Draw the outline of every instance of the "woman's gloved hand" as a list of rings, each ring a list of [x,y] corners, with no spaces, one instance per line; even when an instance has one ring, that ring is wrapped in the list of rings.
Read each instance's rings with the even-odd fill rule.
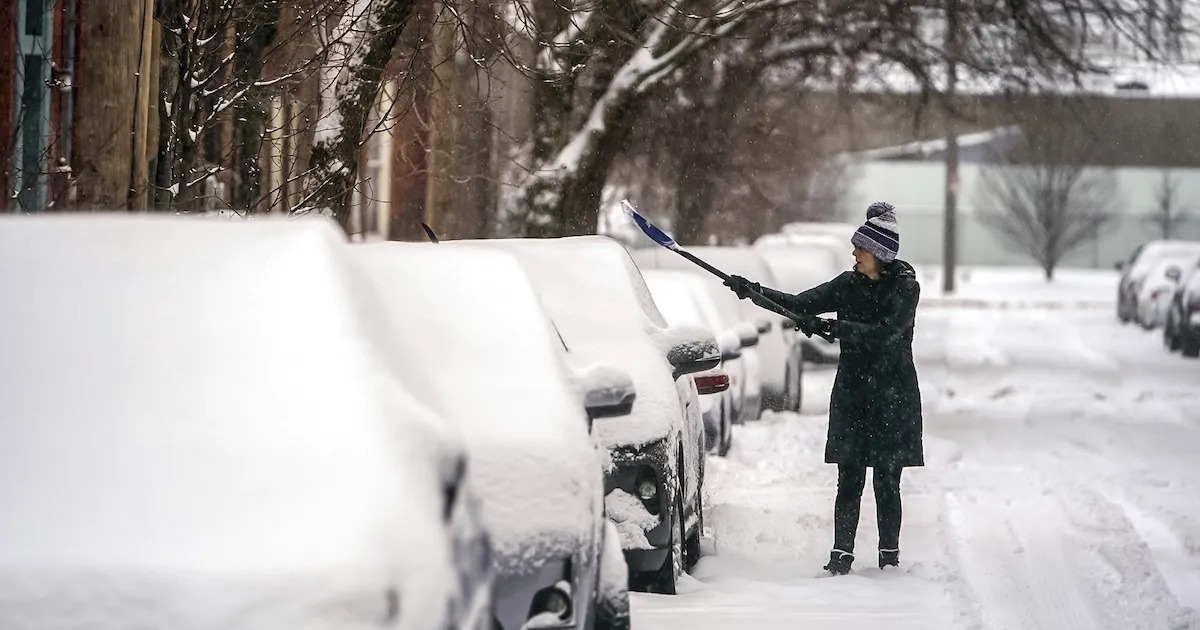
[[[724,282],[724,285],[730,287],[740,300],[749,298],[751,294],[757,293],[761,293],[761,284],[750,281],[743,277],[734,275]]]

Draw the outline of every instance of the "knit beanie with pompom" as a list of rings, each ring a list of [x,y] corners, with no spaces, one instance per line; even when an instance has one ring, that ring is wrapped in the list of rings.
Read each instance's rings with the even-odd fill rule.
[[[851,239],[852,244],[871,253],[882,262],[887,263],[896,259],[899,249],[899,229],[894,212],[895,208],[887,202],[874,202],[867,208],[867,221],[857,229]]]

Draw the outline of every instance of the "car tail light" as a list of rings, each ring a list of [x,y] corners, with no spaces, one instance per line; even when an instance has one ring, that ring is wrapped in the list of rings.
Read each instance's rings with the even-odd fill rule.
[[[730,385],[730,380],[728,375],[724,373],[717,373],[708,375],[696,376],[695,381],[699,394],[712,394],[727,391]]]
[[[1152,301],[1156,301],[1167,295],[1169,293],[1170,289],[1164,287],[1156,288],[1151,294]]]

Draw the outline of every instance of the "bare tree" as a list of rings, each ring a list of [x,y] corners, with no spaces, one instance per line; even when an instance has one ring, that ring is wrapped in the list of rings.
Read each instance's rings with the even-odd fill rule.
[[[1179,181],[1171,171],[1163,168],[1158,188],[1155,192],[1155,204],[1152,209],[1151,215],[1147,220],[1155,227],[1156,231],[1164,240],[1172,238],[1180,226],[1191,219],[1192,210],[1189,206],[1183,205],[1179,196]]]
[[[1030,257],[1040,265],[1048,283],[1065,255],[1089,240],[1095,239],[1112,218],[1118,205],[1118,191],[1113,178],[1103,173],[1091,171],[1085,166],[1094,143],[1091,136],[1053,116],[1047,116],[1041,122],[1025,126],[1022,141],[996,164],[984,169],[977,193],[983,222],[998,234],[1009,247]]]

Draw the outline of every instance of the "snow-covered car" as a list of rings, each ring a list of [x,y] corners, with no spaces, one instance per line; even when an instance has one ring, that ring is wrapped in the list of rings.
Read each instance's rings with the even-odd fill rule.
[[[810,289],[835,277],[849,266],[846,262],[849,258],[850,247],[829,236],[815,235],[792,235],[786,243],[756,243],[755,248],[771,268],[779,284],[772,287],[789,293],[797,293]],[[810,338],[794,333],[800,341],[804,359],[816,363],[837,363],[840,355],[840,344],[836,341],[832,343],[814,336]]]
[[[741,361],[744,342],[739,330],[723,328],[720,316],[708,293],[695,275],[684,271],[651,269],[642,272],[657,306],[669,325],[692,325],[701,326],[711,331],[718,341],[722,359],[721,369],[693,375],[701,392],[700,401],[706,436],[706,447],[721,456],[726,455],[732,446],[735,418],[738,408],[737,393],[740,387],[744,365]],[[720,391],[710,391],[719,382],[722,373],[729,385]]]
[[[645,273],[660,271],[672,271],[691,275],[693,280],[684,286],[689,290],[697,290],[705,296],[704,304],[711,308],[709,322],[695,321],[695,317],[685,318],[681,312],[672,313],[680,320],[676,323],[667,315],[667,322],[701,326],[713,332],[718,339],[718,346],[727,362],[726,370],[730,376],[729,398],[732,423],[738,424],[757,419],[761,411],[761,359],[754,351],[759,343],[760,336],[757,324],[742,319],[736,296],[727,288],[688,271],[646,269]],[[737,358],[727,357],[732,348],[737,348]]]
[[[614,466],[605,478],[607,515],[618,525],[633,586],[673,594],[680,574],[699,558],[702,523],[701,493],[704,470],[704,433],[696,385],[690,375],[715,368],[721,362],[715,339],[707,330],[695,327],[669,327],[654,303],[642,277],[626,250],[616,240],[599,236],[554,239],[528,239],[459,241],[454,246],[495,248],[515,254],[528,275],[569,350],[572,360],[610,365],[628,372],[636,385],[637,399],[629,416],[596,422],[595,434],[610,453]]]
[[[1167,346],[1171,351],[1180,350],[1184,356],[1191,358],[1200,357],[1200,265],[1194,265],[1181,279],[1169,307],[1167,319],[1164,328],[1164,339]]]
[[[480,491],[484,521],[492,537],[496,580],[494,602],[495,627],[502,630],[526,628],[615,628],[628,626],[627,570],[622,559],[604,566],[605,547],[619,547],[620,539],[605,517],[602,451],[589,435],[592,423],[630,413],[636,395],[629,375],[601,366],[574,375],[566,365],[565,348],[516,259],[502,252],[424,244],[383,243],[355,246],[356,257],[384,307],[395,336],[395,355],[406,384],[421,400],[456,424],[466,438],[469,459],[467,475]]]
[[[1161,259],[1166,256],[1196,253],[1200,254],[1200,242],[1188,241],[1152,241],[1136,248],[1128,260],[1117,263],[1116,267],[1122,274],[1118,283],[1117,314],[1119,322],[1126,323],[1138,317],[1138,300],[1142,292],[1143,285],[1147,279],[1151,268]]]
[[[851,223],[829,222],[813,222],[796,222],[785,224],[779,231],[784,235],[795,240],[801,240],[797,237],[816,235],[833,237],[836,241],[844,246],[850,243],[851,238],[859,226]]]
[[[1157,328],[1165,322],[1169,306],[1183,271],[1194,266],[1200,256],[1200,252],[1181,254],[1160,255],[1139,284],[1139,292],[1136,298],[1136,320],[1144,329],[1151,330]]]
[[[469,509],[473,491],[461,474],[465,450],[450,426],[406,392],[375,347],[382,337],[353,299],[357,292],[344,238],[333,223],[316,220],[231,222],[175,218],[63,217],[0,219],[0,344],[11,367],[0,381],[0,503],[5,507],[0,542],[0,627],[11,629],[111,630],[178,627],[212,630],[490,628],[491,573],[487,539]]]
[[[1200,263],[1184,271],[1171,298],[1163,328],[1164,332],[1164,344],[1171,352],[1180,351],[1187,357],[1194,358],[1200,355]]]
[[[799,409],[802,394],[803,348],[800,342],[801,337],[778,316],[760,308],[747,300],[739,302],[734,299],[743,320],[755,323],[760,334],[759,344],[751,351],[747,352],[747,361],[760,363],[761,394],[762,408],[778,411]],[[776,286],[778,282],[774,273],[760,254],[752,248],[716,247],[691,247],[688,251],[726,272],[753,279],[767,286]],[[644,269],[677,269],[693,273],[705,281],[709,289],[721,293],[718,299],[728,302],[733,297],[732,292],[715,277],[674,253],[661,248],[635,251],[635,261]]]

